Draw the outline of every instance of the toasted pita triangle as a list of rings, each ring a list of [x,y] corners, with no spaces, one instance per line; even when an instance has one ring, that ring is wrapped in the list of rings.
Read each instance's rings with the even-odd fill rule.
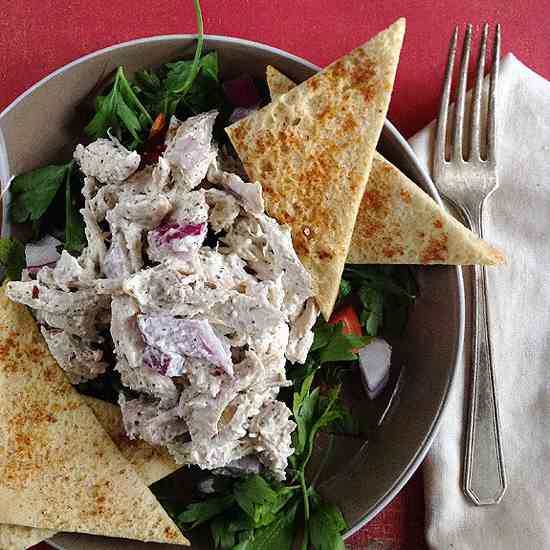
[[[0,294],[0,440],[0,522],[61,531],[78,532],[148,541],[182,544],[189,544],[131,465],[119,451],[84,400],[69,383],[64,373],[55,362],[27,309],[10,301],[2,288]]]
[[[496,265],[504,261],[504,255],[470,231],[449,214],[418,186],[379,154],[375,153],[368,184],[359,209],[348,255],[347,262],[358,264],[368,263],[437,264],[467,265],[472,264]],[[273,99],[290,91],[297,84],[272,66],[268,66],[266,72],[268,88]]]
[[[140,439],[130,440],[127,436],[123,425],[120,407],[107,402],[89,397],[84,397],[86,404],[91,408],[102,427],[107,433],[125,458],[129,461],[145,484],[149,486],[171,474],[181,467],[177,465],[166,448],[162,447],[154,447]]]
[[[140,477],[147,485],[151,485],[157,481],[171,474],[179,468],[165,449],[152,447],[142,440],[129,440],[125,435],[119,407],[103,401],[89,397],[84,397],[85,402],[92,410],[103,428],[115,443],[123,455],[135,469]],[[37,544],[55,535],[57,531],[16,525],[0,524],[0,549],[5,550],[20,550]]]
[[[295,248],[300,258],[312,276],[319,307],[325,318],[329,317],[335,302],[360,202],[364,192],[371,166],[374,150],[380,134],[389,103],[405,28],[405,19],[400,19],[383,32],[255,113],[227,128],[227,132],[250,178],[262,182],[267,214],[290,227]]]
[[[296,87],[296,83],[287,76],[271,65],[266,66],[266,80],[271,100],[274,100]]]

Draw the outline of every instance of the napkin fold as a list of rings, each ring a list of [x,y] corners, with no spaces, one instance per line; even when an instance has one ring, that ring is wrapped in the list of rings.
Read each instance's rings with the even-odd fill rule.
[[[467,332],[464,357],[454,382],[438,433],[424,466],[426,513],[426,539],[433,549],[474,550],[550,549],[550,83],[509,54],[501,62],[497,112],[498,127],[497,158],[500,187],[488,200],[484,218],[487,239],[508,255],[508,265],[488,269],[489,318],[491,327],[503,442],[503,450],[508,482],[507,491],[499,505],[480,507],[471,504],[462,491],[462,471],[470,369],[470,339]],[[433,123],[409,141],[423,165],[430,169],[435,130]]]

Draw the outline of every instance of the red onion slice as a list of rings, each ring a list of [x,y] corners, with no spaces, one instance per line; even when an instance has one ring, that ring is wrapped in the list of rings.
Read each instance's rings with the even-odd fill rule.
[[[373,338],[368,344],[359,350],[359,365],[363,384],[369,398],[374,399],[383,391],[389,379],[391,356],[391,347],[383,338]]]
[[[184,359],[181,355],[173,353],[166,353],[154,347],[147,346],[143,355],[143,362],[144,366],[148,367],[158,372],[163,375],[171,377],[183,375]]]
[[[63,243],[51,235],[47,235],[38,241],[26,245],[25,250],[26,264],[28,268],[39,268],[50,264],[54,264],[59,259],[60,255],[56,248]]]
[[[229,118],[229,123],[232,124],[248,116],[257,110],[257,105],[253,105],[255,106],[249,108],[245,107],[238,107],[234,109]]]
[[[207,223],[193,224],[166,223],[153,230],[148,232],[147,238],[149,247],[148,252],[150,258],[157,261],[161,261],[165,257],[172,255],[184,260],[188,259],[199,250],[206,237],[207,231]]]
[[[252,107],[259,104],[261,99],[257,88],[251,76],[246,74],[224,82],[223,87],[226,97],[235,107]]]
[[[202,320],[181,319],[169,316],[157,315],[138,315],[138,325],[146,343],[150,346],[161,350],[165,353],[193,357],[205,360],[222,369],[229,375],[233,375],[233,366],[230,347],[224,344],[216,334],[208,321]]]

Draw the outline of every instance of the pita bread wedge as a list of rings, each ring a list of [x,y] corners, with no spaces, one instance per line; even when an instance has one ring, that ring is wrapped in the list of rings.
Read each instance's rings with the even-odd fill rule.
[[[325,318],[329,317],[335,302],[360,202],[366,186],[374,152],[388,107],[405,29],[405,19],[400,19],[383,32],[255,113],[227,128],[227,132],[250,178],[262,182],[267,214],[290,227],[295,249],[314,281],[317,302]]]
[[[181,467],[176,464],[166,448],[154,447],[140,439],[131,440],[127,436],[123,425],[121,412],[119,407],[107,402],[89,397],[84,397],[86,404],[91,408],[102,427],[108,434],[122,454],[130,463],[147,486],[149,486],[171,474]]]
[[[153,447],[141,440],[129,440],[125,435],[119,408],[109,403],[89,397],[84,397],[85,402],[92,410],[103,428],[109,435],[124,456],[133,466],[141,478],[147,485],[151,485],[157,481],[171,474],[179,468],[166,450]],[[16,525],[1,524],[0,529],[0,549],[5,550],[21,550],[34,545],[55,535],[56,531]]]
[[[372,263],[387,264],[434,264],[467,265],[476,264],[493,265],[502,264],[505,260],[503,254],[469,230],[440,206],[416,184],[380,155],[376,154],[374,159],[368,186],[363,198],[358,214],[347,261],[356,264]]]
[[[52,357],[30,314],[25,307],[12,303],[1,290],[0,295],[0,509],[0,522],[61,531],[79,532],[148,541],[182,544],[188,543],[129,462],[124,457],[101,426],[91,409],[71,385]]]
[[[346,262],[358,264],[394,263],[405,264],[440,264],[463,265],[475,264],[494,265],[502,263],[505,259],[500,252],[478,237],[449,214],[418,186],[377,152],[374,156],[368,184],[359,209]],[[293,81],[273,67],[268,65],[266,73],[268,87],[273,100],[296,86]]]

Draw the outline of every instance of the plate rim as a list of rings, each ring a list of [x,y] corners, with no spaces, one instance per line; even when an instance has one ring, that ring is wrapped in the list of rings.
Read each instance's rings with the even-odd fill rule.
[[[465,328],[465,302],[464,283],[461,266],[454,267],[457,282],[458,306],[458,329],[454,343],[455,351],[455,359],[450,369],[443,395],[429,430],[414,456],[393,484],[375,506],[365,512],[359,520],[343,534],[345,540],[361,529],[387,506],[410,479],[426,456],[437,434],[441,421],[443,412],[448,402],[449,395],[456,379],[456,375],[463,352]],[[175,33],[138,38],[104,47],[79,57],[53,71],[39,80],[19,95],[0,112],[0,121],[26,98],[42,85],[73,67],[103,54],[135,45],[176,40],[189,41],[197,38],[196,34],[183,34]],[[395,126],[386,117],[383,132],[403,154],[407,162],[415,172],[412,180],[426,190],[440,206],[445,207],[443,202],[428,172],[420,163],[412,148]],[[204,34],[205,42],[213,40],[252,47],[287,58],[317,72],[322,68],[306,59],[279,48],[257,41],[226,35]],[[5,151],[4,139],[0,127],[0,172],[11,174]],[[5,208],[9,202],[9,193],[2,193],[2,206],[2,220],[1,235],[10,234]],[[60,550],[66,550],[53,540],[47,539],[46,543]]]

